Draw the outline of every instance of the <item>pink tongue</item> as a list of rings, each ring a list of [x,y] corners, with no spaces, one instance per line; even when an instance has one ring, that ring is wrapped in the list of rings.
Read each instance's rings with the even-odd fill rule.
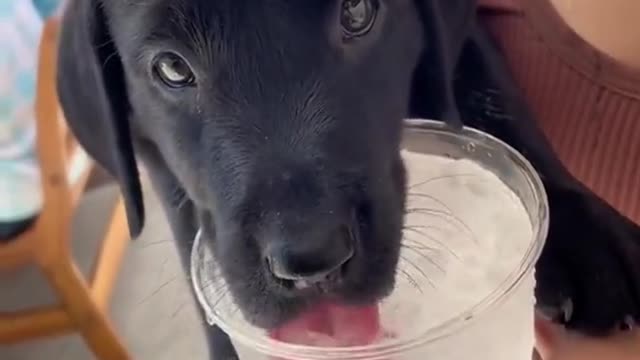
[[[317,306],[296,319],[271,332],[270,336],[277,340],[293,344],[301,345],[330,347],[360,346],[372,344],[379,336],[381,332],[378,308],[376,305],[364,307],[350,307],[339,305],[323,304]]]

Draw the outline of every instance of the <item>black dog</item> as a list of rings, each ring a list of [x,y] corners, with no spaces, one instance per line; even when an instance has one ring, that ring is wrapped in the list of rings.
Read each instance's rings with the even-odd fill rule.
[[[499,54],[476,20],[473,0],[73,0],[66,13],[60,47],[59,96],[71,128],[90,154],[119,180],[126,202],[131,233],[135,238],[143,227],[144,213],[136,159],[143,162],[162,201],[185,263],[197,228],[201,227],[245,316],[258,326],[273,327],[285,322],[322,295],[353,304],[369,303],[386,295],[391,290],[400,246],[406,188],[404,169],[399,153],[403,117],[411,116],[444,119],[455,128],[463,123],[497,135],[527,156],[543,178],[551,203],[550,237],[538,267],[538,299],[541,307],[573,328],[600,335],[620,326],[630,326],[640,315],[640,230],[576,181],[559,162],[523,104]],[[226,339],[216,327],[210,329],[218,358],[234,355]]]

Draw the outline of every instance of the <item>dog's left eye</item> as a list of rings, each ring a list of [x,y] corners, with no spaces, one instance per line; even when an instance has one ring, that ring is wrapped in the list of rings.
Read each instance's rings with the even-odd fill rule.
[[[192,85],[195,83],[195,75],[185,60],[175,53],[163,53],[157,57],[154,63],[154,70],[157,76],[168,86],[175,88],[179,88]]]
[[[347,38],[351,38],[366,35],[372,27],[375,21],[379,5],[378,0],[343,0],[341,12],[341,23],[344,34]]]

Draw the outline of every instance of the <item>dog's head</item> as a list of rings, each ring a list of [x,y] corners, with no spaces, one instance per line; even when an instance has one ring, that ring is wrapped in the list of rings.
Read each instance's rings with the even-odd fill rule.
[[[399,153],[402,123],[416,92],[439,113],[452,113],[451,60],[458,48],[460,19],[469,15],[472,1],[458,0],[80,0],[69,4],[61,38],[59,69],[59,96],[71,128],[90,154],[119,180],[126,201],[130,226],[134,237],[143,228],[143,208],[134,151],[139,143],[152,145],[202,216],[201,222],[232,293],[249,319],[259,326],[276,326],[321,297],[352,304],[371,303],[391,290],[400,248],[406,190],[404,169]]]

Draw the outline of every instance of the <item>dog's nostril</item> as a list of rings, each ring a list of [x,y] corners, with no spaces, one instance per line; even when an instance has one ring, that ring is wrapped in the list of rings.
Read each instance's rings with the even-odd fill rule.
[[[354,255],[354,239],[347,227],[339,227],[323,238],[294,240],[270,247],[265,259],[267,267],[273,276],[281,280],[294,281],[306,284],[310,284],[327,281],[341,275],[339,271]]]

